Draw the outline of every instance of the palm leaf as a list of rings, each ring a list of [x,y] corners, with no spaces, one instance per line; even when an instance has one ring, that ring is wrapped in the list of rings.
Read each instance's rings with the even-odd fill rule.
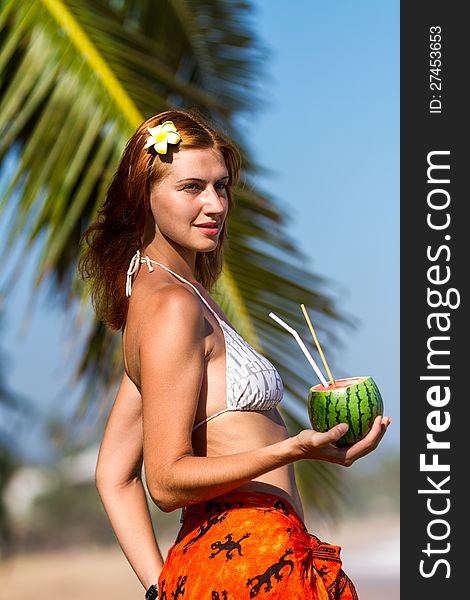
[[[256,104],[256,82],[268,53],[257,42],[250,23],[250,4],[233,0],[45,0],[4,1],[0,10],[0,161],[19,151],[19,160],[0,199],[0,212],[20,197],[5,246],[6,250],[21,238],[29,248],[37,242],[43,250],[37,268],[37,286],[47,281],[61,294],[76,317],[76,327],[87,328],[86,343],[74,377],[87,383],[76,417],[96,408],[98,397],[102,406],[112,400],[114,388],[122,372],[121,340],[95,320],[88,305],[86,288],[75,275],[81,233],[96,213],[119,160],[124,145],[137,124],[152,113],[172,107],[198,108],[234,138],[242,149],[244,169],[241,183],[234,189],[235,205],[229,228],[229,242],[223,274],[214,294],[239,332],[278,366],[285,382],[286,400],[283,412],[292,433],[306,425],[305,392],[311,384],[310,367],[299,368],[296,343],[267,316],[272,309],[299,330],[305,329],[298,304],[302,303],[315,314],[316,329],[323,332],[330,346],[337,342],[332,324],[347,321],[338,314],[331,299],[323,292],[330,283],[314,275],[304,266],[309,262],[285,233],[285,217],[272,199],[257,191],[249,178],[260,170],[251,158],[243,136],[234,123],[240,111],[253,110]],[[327,465],[307,462],[308,480],[316,473],[316,490],[332,490],[335,478]]]

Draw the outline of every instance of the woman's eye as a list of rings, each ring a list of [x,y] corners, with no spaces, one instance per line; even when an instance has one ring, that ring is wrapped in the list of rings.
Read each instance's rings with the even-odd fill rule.
[[[205,189],[200,184],[196,183],[189,183],[184,185],[183,190],[190,191],[190,192],[195,191],[199,191]],[[221,190],[226,190],[228,186],[229,185],[225,182],[219,182],[214,185],[214,189]]]

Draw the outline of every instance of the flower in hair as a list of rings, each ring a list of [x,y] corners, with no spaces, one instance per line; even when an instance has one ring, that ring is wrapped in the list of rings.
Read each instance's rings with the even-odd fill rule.
[[[174,124],[172,121],[166,121],[152,128],[147,128],[150,134],[145,145],[145,149],[149,149],[152,145],[156,152],[160,154],[167,154],[167,147],[168,143],[172,144],[176,144],[181,141],[181,137]]]

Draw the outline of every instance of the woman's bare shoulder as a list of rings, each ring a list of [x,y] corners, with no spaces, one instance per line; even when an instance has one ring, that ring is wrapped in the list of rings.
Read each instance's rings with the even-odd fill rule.
[[[172,283],[162,287],[148,295],[145,311],[142,315],[139,339],[140,343],[144,342],[158,332],[161,341],[166,336],[172,337],[181,333],[202,330],[204,315],[202,303],[194,292],[179,284]]]
[[[165,343],[165,338],[181,335],[184,330],[201,331],[204,318],[202,304],[194,292],[180,284],[171,282],[163,285],[156,286],[135,298],[137,302],[129,313],[122,339],[124,360],[126,371],[140,391],[141,385],[139,356],[144,345],[153,345],[153,341],[158,339],[160,344]]]
[[[149,305],[149,315],[140,336],[139,350],[140,372],[143,408],[147,426],[153,431],[161,431],[161,426],[171,428],[173,419],[178,418],[185,445],[190,437],[191,427],[194,420],[205,368],[204,318],[201,304],[189,290],[177,285],[162,290]],[[161,452],[162,447],[158,441],[151,443],[151,447]],[[178,436],[173,427],[173,444]]]

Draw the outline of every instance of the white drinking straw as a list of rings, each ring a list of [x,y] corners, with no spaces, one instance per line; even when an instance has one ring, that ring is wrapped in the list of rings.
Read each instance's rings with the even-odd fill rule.
[[[269,316],[291,333],[298,343],[304,354],[312,367],[319,378],[321,382],[324,387],[329,387],[327,382],[313,358],[308,351],[302,340],[297,332],[276,315],[270,311]]]

